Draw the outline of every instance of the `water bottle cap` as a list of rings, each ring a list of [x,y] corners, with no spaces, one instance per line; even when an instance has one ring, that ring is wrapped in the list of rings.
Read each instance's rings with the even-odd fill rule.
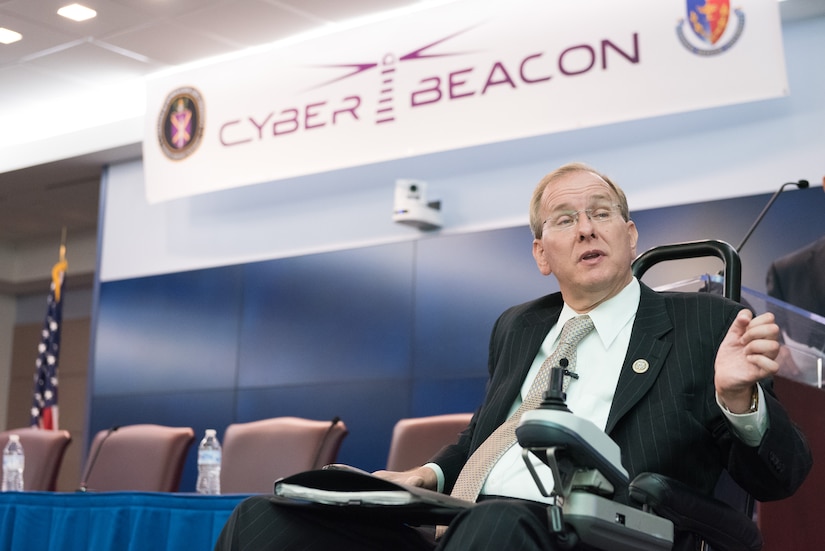
[[[215,436],[216,434],[216,430],[214,429],[206,429],[205,434],[207,436]]]
[[[19,435],[15,434],[11,434],[10,436],[9,434],[9,440],[17,442],[19,442]]]

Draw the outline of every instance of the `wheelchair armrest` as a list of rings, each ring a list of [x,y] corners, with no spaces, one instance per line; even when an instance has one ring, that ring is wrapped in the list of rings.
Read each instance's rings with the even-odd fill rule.
[[[694,533],[704,540],[716,551],[759,551],[762,547],[762,538],[757,526],[747,515],[712,497],[700,493],[685,484],[663,475],[652,473],[641,473],[630,482],[629,489],[630,497],[637,502],[648,506],[658,515],[672,521],[675,530]]]

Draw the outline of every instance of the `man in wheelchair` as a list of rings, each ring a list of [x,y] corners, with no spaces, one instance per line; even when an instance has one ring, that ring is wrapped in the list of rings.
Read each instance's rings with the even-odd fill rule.
[[[534,257],[541,274],[556,276],[561,291],[506,310],[495,323],[490,342],[488,387],[484,400],[456,444],[445,447],[426,465],[404,472],[378,471],[378,477],[448,493],[477,504],[462,512],[434,537],[426,530],[400,522],[354,518],[278,506],[264,497],[247,500],[238,506],[225,527],[216,549],[425,549],[463,550],[641,549],[696,549],[696,528],[706,537],[723,536],[714,544],[737,549],[729,530],[743,530],[743,550],[761,545],[754,527],[703,526],[703,522],[731,521],[725,506],[708,501],[723,471],[758,501],[789,497],[804,481],[813,461],[807,443],[773,393],[771,379],[776,372],[779,330],[771,314],[755,316],[736,302],[708,293],[657,293],[636,279],[632,270],[638,234],[623,191],[606,176],[583,164],[568,164],[545,176],[535,189],[529,208]],[[604,531],[598,527],[605,503],[610,504],[607,523],[615,526]],[[624,528],[648,538],[622,540]],[[583,512],[597,518],[596,524],[575,521]]]

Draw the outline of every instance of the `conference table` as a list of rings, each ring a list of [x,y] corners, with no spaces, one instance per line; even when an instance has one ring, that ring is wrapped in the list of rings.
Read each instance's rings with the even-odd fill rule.
[[[0,549],[11,551],[99,551],[212,550],[223,525],[236,505],[248,496],[244,494],[210,496],[186,493],[120,492],[78,493],[33,492],[0,492]]]

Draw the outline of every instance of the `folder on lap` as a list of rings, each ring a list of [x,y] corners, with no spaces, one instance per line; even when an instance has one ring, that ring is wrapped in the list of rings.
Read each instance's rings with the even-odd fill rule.
[[[447,523],[459,513],[475,504],[448,495],[417,487],[391,482],[355,468],[339,465],[319,470],[306,471],[275,481],[274,496],[270,499],[275,503],[286,506],[311,507],[338,511],[353,515],[369,514],[372,518],[383,517],[413,525]]]

